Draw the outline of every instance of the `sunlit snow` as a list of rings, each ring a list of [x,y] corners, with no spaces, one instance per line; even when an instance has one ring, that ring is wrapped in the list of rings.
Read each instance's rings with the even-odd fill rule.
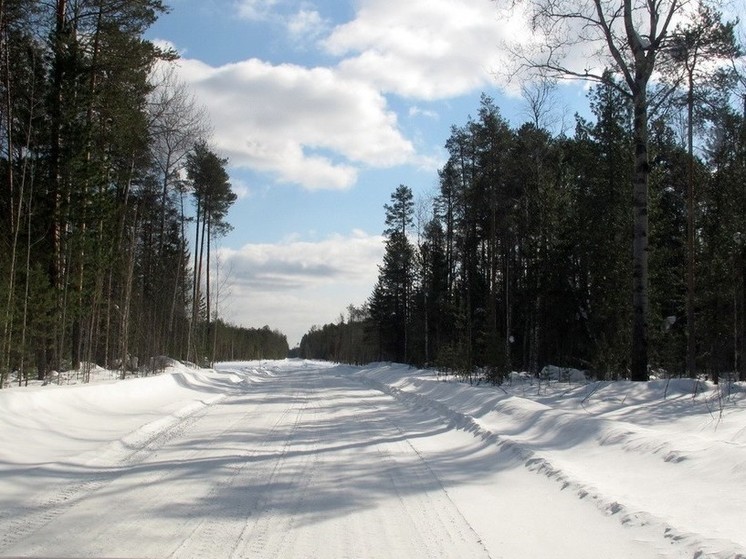
[[[387,364],[355,367],[296,360],[223,364],[212,370],[174,366],[157,376],[119,381],[97,371],[91,384],[16,387],[0,391],[0,556],[65,557],[428,557],[559,558],[746,557],[746,387],[738,383],[713,384],[695,380],[601,383],[542,381],[518,373],[502,386],[464,384],[434,372]]]

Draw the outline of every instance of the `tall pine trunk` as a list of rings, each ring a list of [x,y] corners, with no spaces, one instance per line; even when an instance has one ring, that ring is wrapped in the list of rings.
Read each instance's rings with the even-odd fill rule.
[[[62,129],[63,83],[65,78],[64,61],[65,36],[67,29],[67,0],[56,0],[55,27],[52,40],[53,56],[52,79],[50,98],[50,139],[49,182],[50,224],[52,243],[52,257],[50,265],[50,282],[57,298],[56,321],[56,331],[50,333],[46,346],[52,349],[53,354],[45,356],[45,367],[49,366],[50,358],[53,366],[58,367],[61,359],[60,350],[65,325],[64,314],[64,289],[65,259],[63,243],[63,226],[62,211],[63,189],[62,164]]]
[[[202,276],[204,265],[206,234],[207,225],[209,212],[207,202],[203,201],[202,221],[201,228],[199,245],[198,280],[198,295],[201,289]],[[195,338],[196,349],[204,352],[205,346],[205,331],[201,328],[199,328],[195,331],[200,335]],[[201,305],[198,305],[198,313],[197,320],[202,322],[201,309]],[[196,360],[197,364],[200,365],[199,360]],[[205,295],[207,292],[207,287],[205,290]],[[209,315],[209,306],[207,312]]]
[[[693,139],[694,86],[693,69],[688,70],[687,115],[687,140],[688,158],[687,181],[687,287],[686,310],[687,321],[686,356],[686,370],[689,377],[694,378],[696,374],[696,345],[695,312],[694,307],[695,285],[695,239],[694,166]],[[717,371],[713,380],[717,383]]]
[[[631,379],[635,381],[648,381],[648,311],[649,307],[648,286],[649,282],[648,259],[648,189],[649,173],[648,150],[648,126],[646,81],[638,75],[635,89],[633,93],[634,115],[634,131],[635,163],[633,181],[633,313],[631,371]]]
[[[198,314],[199,286],[200,278],[200,270],[198,265],[199,245],[200,221],[202,217],[201,212],[201,198],[197,197],[197,208],[195,224],[195,242],[194,247],[193,270],[192,300],[191,319],[188,330],[187,345],[187,360],[196,361],[196,352],[192,352],[196,333],[196,325]]]
[[[206,212],[207,253],[206,258],[206,287],[205,285],[206,297],[206,348],[210,347],[211,331],[211,303],[210,267],[211,259],[211,219],[210,212]],[[212,361],[214,358],[214,353],[210,354],[209,359],[212,367]]]
[[[3,77],[6,95],[3,101],[6,124],[7,161],[6,178],[9,190],[9,210],[10,232],[13,239],[10,258],[10,268],[8,272],[8,287],[5,316],[3,318],[3,329],[0,350],[0,390],[4,387],[7,373],[10,369],[12,338],[13,309],[15,305],[14,299],[18,233],[20,226],[17,220],[14,205],[13,138],[13,127],[10,64],[5,14],[4,6],[0,2],[0,40],[4,45],[2,56],[2,63],[5,70]],[[20,218],[23,196],[21,192],[18,202],[18,218]]]
[[[133,209],[132,228],[129,243],[126,267],[126,274],[124,280],[123,306],[121,314],[121,378],[125,379],[127,370],[131,366],[131,361],[129,355],[129,337],[132,290],[134,275],[134,270],[136,251],[136,243],[138,224],[138,208],[136,202]]]

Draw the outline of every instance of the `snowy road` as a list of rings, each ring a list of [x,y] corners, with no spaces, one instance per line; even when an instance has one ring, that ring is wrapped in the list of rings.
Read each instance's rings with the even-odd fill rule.
[[[91,425],[84,435],[67,426],[68,449],[54,441],[53,418],[44,423],[44,411],[37,413],[36,442],[26,439],[28,462],[19,453],[0,454],[0,556],[63,557],[272,557],[293,558],[414,557],[505,558],[539,557],[608,558],[685,557],[685,553],[643,526],[627,527],[548,479],[521,466],[520,457],[461,427],[433,408],[404,402],[344,369],[291,360],[273,365],[228,366],[220,373],[196,383],[182,379],[183,388],[200,393],[200,400],[167,402],[163,418],[145,422],[143,412],[124,403],[112,412],[111,426]]]

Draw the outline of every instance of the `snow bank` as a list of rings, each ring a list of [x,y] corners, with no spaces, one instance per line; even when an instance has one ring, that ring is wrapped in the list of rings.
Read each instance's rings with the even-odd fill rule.
[[[140,444],[169,425],[209,404],[225,397],[229,389],[245,382],[243,377],[227,372],[218,372],[211,370],[195,370],[180,366],[170,366],[163,375],[67,386],[48,385],[11,388],[0,390],[0,416],[3,426],[0,430],[0,462],[11,462],[31,466],[46,462],[64,461],[88,453],[92,459],[110,451],[110,441],[117,441],[125,447]]]
[[[62,470],[75,481],[75,472],[84,467],[90,473],[137,462],[137,454],[164,447],[159,443],[219,408],[218,401],[235,410],[243,425],[239,402],[257,418],[263,418],[270,433],[282,418],[308,416],[310,433],[319,438],[319,425],[327,429],[334,453],[303,447],[304,437],[282,443],[276,452],[258,453],[251,448],[243,449],[257,460],[236,460],[231,442],[225,474],[274,456],[318,464],[338,452],[357,456],[364,445],[384,443],[356,442],[353,449],[337,444],[340,421],[351,422],[347,405],[373,413],[395,409],[400,423],[412,422],[412,434],[383,417],[382,424],[397,437],[384,448],[431,453],[433,472],[439,469],[469,481],[447,489],[470,519],[486,518],[473,526],[507,556],[521,557],[528,531],[502,541],[516,519],[516,510],[529,523],[540,517],[535,508],[559,492],[597,517],[591,503],[615,526],[635,527],[635,535],[652,533],[651,542],[672,549],[661,556],[685,557],[746,558],[746,531],[743,526],[746,498],[746,386],[735,383],[719,385],[693,380],[652,381],[647,383],[534,380],[517,374],[503,387],[469,385],[401,365],[381,363],[363,368],[297,360],[220,364],[218,371],[172,366],[159,376],[121,381],[113,380],[84,385],[17,388],[0,391],[0,501],[17,507],[0,507],[0,518],[9,522],[42,482],[51,486],[39,495],[61,495],[24,510],[44,525],[46,512],[70,497],[68,493],[52,491]],[[488,480],[540,479],[541,488],[521,486],[488,488],[479,485],[482,474]],[[290,398],[271,398],[274,414],[268,416],[262,396],[292,387]],[[328,407],[320,406],[315,397],[329,389],[337,399]],[[497,459],[502,470],[486,475]],[[157,468],[142,473],[160,480]],[[430,471],[426,457],[422,458],[421,471]],[[380,392],[390,395],[406,407],[398,405]],[[272,437],[257,445],[278,443]],[[598,529],[591,519],[588,531]],[[513,541],[518,548],[504,547]],[[495,528],[495,518],[504,520]]]
[[[444,380],[431,371],[416,371],[400,365],[380,365],[352,372],[356,378],[413,406],[433,409],[459,429],[465,430],[514,454],[526,468],[557,481],[563,490],[572,490],[579,499],[591,499],[600,510],[627,525],[652,526],[665,537],[688,547],[694,556],[721,557],[746,557],[746,530],[742,527],[746,497],[746,387],[736,384],[717,386],[697,380],[652,381],[647,383],[601,382],[569,386],[563,383],[528,383],[515,376],[512,386],[495,387],[470,385]]]

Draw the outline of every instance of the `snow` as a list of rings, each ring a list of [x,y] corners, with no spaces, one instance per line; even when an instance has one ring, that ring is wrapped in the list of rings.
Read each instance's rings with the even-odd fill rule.
[[[162,375],[121,381],[96,368],[91,384],[16,387],[0,391],[0,556],[143,557],[426,557],[559,558],[746,557],[746,387],[738,383],[713,384],[694,380],[587,383],[577,375],[545,375],[542,381],[517,373],[503,386],[469,385],[431,371],[384,363],[360,367],[296,360],[219,364],[214,371],[171,364]]]

